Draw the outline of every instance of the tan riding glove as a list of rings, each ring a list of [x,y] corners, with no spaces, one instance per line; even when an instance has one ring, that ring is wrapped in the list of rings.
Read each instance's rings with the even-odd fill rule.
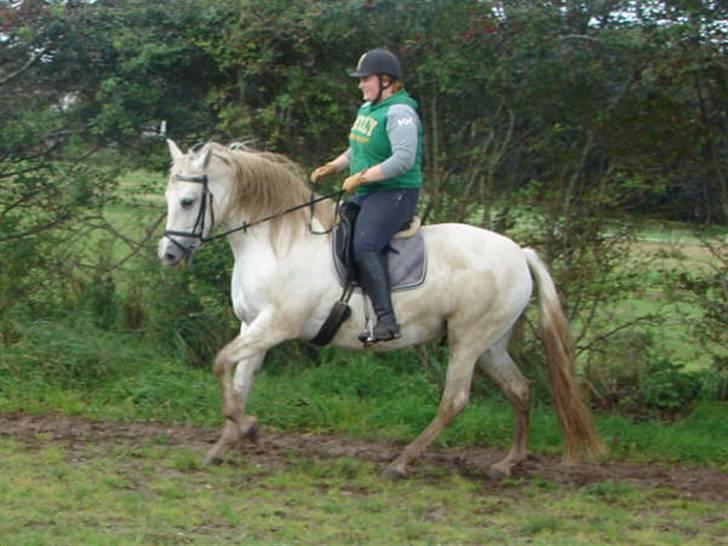
[[[355,190],[359,186],[367,182],[365,175],[365,170],[360,171],[360,172],[346,178],[341,188],[346,192],[351,192]]]
[[[336,173],[338,170],[337,166],[332,162],[327,163],[318,167],[311,172],[310,176],[310,180],[312,183],[316,183],[320,180]]]

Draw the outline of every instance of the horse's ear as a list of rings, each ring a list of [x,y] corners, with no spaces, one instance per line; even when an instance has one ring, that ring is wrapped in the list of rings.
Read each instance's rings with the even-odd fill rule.
[[[204,170],[208,163],[211,156],[211,150],[209,147],[205,147],[202,151],[202,153],[195,157],[191,162],[191,166],[192,168],[200,171]]]
[[[173,162],[180,158],[184,155],[174,141],[168,139],[166,140]]]

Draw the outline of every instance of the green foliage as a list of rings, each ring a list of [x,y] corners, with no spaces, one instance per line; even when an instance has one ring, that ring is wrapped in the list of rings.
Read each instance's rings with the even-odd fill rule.
[[[700,320],[693,324],[691,329],[696,338],[707,347],[711,354],[715,371],[724,378],[723,395],[725,400],[728,381],[728,355],[724,349],[728,344],[728,280],[725,275],[728,270],[728,245],[722,244],[719,239],[709,237],[704,234],[699,234],[702,248],[706,250],[706,259],[702,260],[701,267],[684,270],[671,270],[668,274],[677,278],[677,287],[683,290],[682,297],[700,308],[701,312]]]
[[[421,101],[428,134],[427,151],[428,189],[436,215],[463,217],[474,198],[488,208],[493,199],[535,180],[577,191],[594,186],[625,197],[631,209],[715,220],[725,217],[725,113],[718,107],[726,101],[719,22],[727,15],[719,3],[702,3],[647,10],[624,4],[511,4],[504,6],[475,1],[326,2],[319,0],[292,2],[169,0],[152,4],[136,0],[124,3],[102,2],[7,7],[5,70],[11,76],[43,50],[45,60],[4,81],[4,125],[48,118],[56,129],[34,130],[40,137],[78,135],[87,142],[114,142],[142,157],[151,149],[138,135],[165,118],[173,135],[193,142],[215,135],[236,139],[250,137],[313,164],[345,145],[346,129],[359,97],[348,74],[362,50],[384,44],[398,52],[404,61],[407,87]],[[16,130],[3,133],[9,144],[16,141]]]
[[[701,391],[705,399],[709,400],[728,401],[728,362],[724,359],[717,359],[713,361],[713,366],[702,373],[702,384]]]
[[[44,320],[30,321],[26,318],[19,318],[23,322],[22,337],[11,344],[5,345],[0,362],[0,369],[5,377],[25,378],[34,383],[45,383],[68,388],[89,389],[117,375],[118,371],[140,357],[149,357],[149,351],[134,347],[134,338],[124,337],[99,330],[90,319],[76,313],[72,329],[63,321],[55,322]]]
[[[87,165],[73,165],[67,162],[34,162],[21,162],[13,167],[15,176],[7,177],[0,200],[0,252],[5,257],[0,264],[0,323],[7,319],[7,313],[16,303],[25,306],[42,316],[63,312],[68,301],[76,301],[88,279],[85,274],[86,258],[90,257],[95,263],[102,264],[108,257],[104,247],[94,249],[85,237],[93,229],[92,225],[99,217],[112,185],[108,173]],[[99,271],[96,281],[104,276]]]
[[[658,410],[678,411],[697,398],[700,390],[700,382],[694,373],[685,372],[683,367],[666,360],[656,360],[648,370],[640,384],[640,397],[646,407]]]
[[[211,364],[217,351],[237,334],[237,324],[229,302],[230,273],[232,268],[228,249],[223,245],[213,245],[196,254],[197,262],[190,268],[185,269],[161,270],[157,258],[149,256],[137,278],[140,283],[140,288],[133,297],[138,322],[137,329],[156,345],[169,351],[174,355],[194,365],[207,367]]]
[[[654,418],[671,420],[690,413],[696,400],[703,399],[716,400],[715,377],[712,370],[688,371],[684,365],[675,362],[663,356],[655,356],[649,338],[634,336],[623,336],[622,341],[636,351],[644,352],[652,358],[644,359],[636,358],[612,361],[611,365],[598,364],[596,360],[584,370],[584,379],[591,388],[591,394],[595,405],[604,409],[617,409],[637,419]]]

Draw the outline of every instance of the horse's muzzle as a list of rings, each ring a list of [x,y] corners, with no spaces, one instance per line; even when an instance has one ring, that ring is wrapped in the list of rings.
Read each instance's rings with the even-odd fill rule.
[[[182,240],[173,239],[168,236],[160,238],[158,250],[158,256],[164,267],[171,267],[176,266],[182,263],[188,263],[193,253],[199,245],[198,241],[190,239]]]

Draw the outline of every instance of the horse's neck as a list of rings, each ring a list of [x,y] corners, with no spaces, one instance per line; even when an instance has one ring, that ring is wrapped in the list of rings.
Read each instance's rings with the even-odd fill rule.
[[[243,264],[248,263],[252,266],[256,257],[273,250],[270,243],[271,236],[270,231],[271,226],[267,221],[247,228],[236,231],[227,237],[228,242],[235,259],[238,264]],[[245,214],[240,214],[227,219],[225,223],[225,229],[234,230],[246,225]]]
[[[235,259],[241,265],[245,264],[255,268],[255,260],[264,259],[268,262],[273,261],[280,263],[306,255],[322,245],[330,246],[330,235],[317,235],[310,232],[307,225],[303,224],[292,229],[288,227],[282,227],[277,236],[273,236],[274,227],[274,220],[257,224],[245,230],[239,231],[229,236],[228,240]],[[228,218],[226,222],[226,229],[232,229],[244,225],[245,214],[241,213],[234,218]],[[314,222],[312,226],[314,231],[323,230],[321,226],[317,226],[318,222]]]

